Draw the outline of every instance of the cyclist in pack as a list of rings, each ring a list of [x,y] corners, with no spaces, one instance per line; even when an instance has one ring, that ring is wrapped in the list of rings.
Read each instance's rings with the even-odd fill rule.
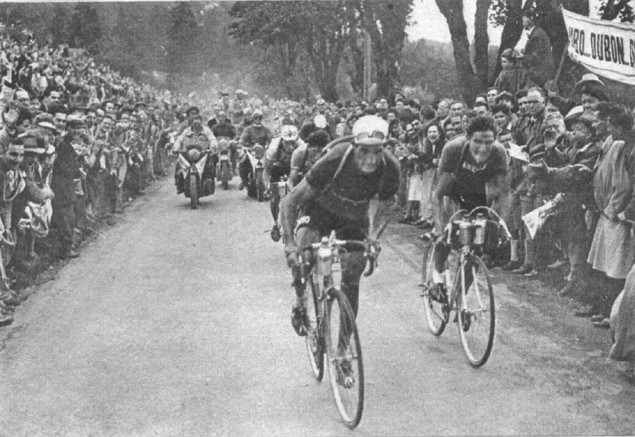
[[[280,183],[284,177],[288,178],[291,170],[291,161],[293,152],[299,147],[305,145],[303,141],[298,137],[298,131],[296,127],[292,125],[286,125],[281,127],[281,134],[272,139],[265,153],[264,178],[270,190],[271,183]],[[272,241],[280,241],[280,227],[278,223],[278,218],[280,199],[280,191],[275,189],[271,191],[270,207],[274,222],[271,234]]]
[[[291,158],[291,169],[289,179],[291,188],[299,184],[302,179],[319,159],[322,155],[324,149],[330,140],[329,133],[322,129],[317,129],[308,136],[307,143],[302,143],[299,147],[295,149]]]
[[[443,197],[449,200],[450,208],[441,208],[439,222],[445,227],[452,213],[452,207],[469,211],[479,206],[488,206],[498,213],[503,220],[507,220],[510,204],[510,198],[508,174],[509,170],[507,152],[503,145],[495,141],[496,127],[493,118],[486,116],[477,116],[470,121],[465,136],[458,137],[446,144],[442,152],[439,168],[439,180],[436,193],[439,198],[439,205],[444,205]],[[443,237],[436,242],[435,259],[435,268],[432,276],[433,288],[438,290],[438,286],[444,282],[443,275],[444,265],[451,248]]]
[[[302,181],[281,201],[281,221],[283,229],[287,262],[292,269],[295,300],[292,310],[292,324],[298,335],[306,336],[306,295],[302,284],[298,253],[300,248],[304,248],[335,231],[338,239],[367,240],[379,250],[377,238],[389,220],[392,201],[399,188],[400,175],[399,164],[392,154],[384,150],[388,135],[388,125],[385,120],[373,115],[360,117],[353,127],[353,140],[334,146],[313,166]],[[359,281],[366,262],[362,251],[350,251],[342,257],[342,288],[356,315],[358,310]],[[308,249],[304,254],[309,263],[313,262]],[[376,207],[370,208],[370,200],[377,198]]]

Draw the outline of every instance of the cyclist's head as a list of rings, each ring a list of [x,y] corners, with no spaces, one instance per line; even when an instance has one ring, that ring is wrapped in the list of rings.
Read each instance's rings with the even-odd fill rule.
[[[373,173],[379,166],[383,159],[383,148],[386,142],[389,127],[387,122],[378,116],[368,115],[360,118],[355,122],[352,131],[354,138],[353,143],[355,147],[355,157],[360,169],[363,173]]]
[[[298,137],[298,131],[296,127],[292,125],[284,125],[281,129],[281,136],[283,141],[296,141]]]
[[[330,140],[330,136],[326,131],[322,129],[318,129],[309,135],[307,141],[309,147],[316,147],[322,149],[327,145]]]
[[[199,131],[202,129],[203,117],[199,114],[197,114],[192,116],[191,121],[191,126],[192,130]]]
[[[327,127],[328,123],[325,116],[321,114],[319,114],[314,117],[313,121],[316,128],[320,129],[324,129]]]
[[[255,110],[252,115],[253,122],[257,125],[262,124],[263,116],[263,115],[262,111],[258,110]]]
[[[472,155],[477,164],[481,165],[485,163],[489,157],[494,146],[496,129],[494,120],[488,116],[477,116],[472,119],[469,124],[466,131],[467,137],[470,144],[469,148]]]

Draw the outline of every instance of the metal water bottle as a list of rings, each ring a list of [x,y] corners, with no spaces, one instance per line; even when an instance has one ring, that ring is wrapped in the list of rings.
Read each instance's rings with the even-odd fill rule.
[[[323,276],[327,276],[331,273],[332,261],[332,251],[328,244],[328,238],[324,237],[321,242],[321,244],[317,251],[317,258],[318,274]]]
[[[485,232],[487,221],[483,213],[478,213],[475,220],[474,225],[475,225],[474,242],[475,245],[481,245],[485,244]]]
[[[473,228],[469,218],[465,218],[459,222],[459,238],[461,246],[471,245],[472,240],[472,232]]]

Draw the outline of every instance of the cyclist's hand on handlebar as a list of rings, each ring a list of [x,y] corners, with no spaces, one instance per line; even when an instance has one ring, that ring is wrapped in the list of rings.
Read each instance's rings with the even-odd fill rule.
[[[296,245],[294,244],[288,244],[285,248],[285,254],[287,262],[288,267],[292,268],[298,265],[299,263],[299,259],[298,255],[299,251]]]

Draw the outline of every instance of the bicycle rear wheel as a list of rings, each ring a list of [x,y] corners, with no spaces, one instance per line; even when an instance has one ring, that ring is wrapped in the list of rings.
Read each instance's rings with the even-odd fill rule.
[[[363,410],[364,400],[364,379],[361,346],[353,311],[345,295],[339,289],[331,288],[328,292],[328,300],[324,322],[325,326],[325,335],[326,353],[330,379],[336,405],[344,423],[350,428],[356,427],[360,422]]]
[[[322,326],[323,315],[321,313],[321,307],[319,297],[319,290],[312,271],[307,278],[307,285],[304,292],[307,293],[307,309],[308,331],[306,338],[306,344],[310,362],[313,373],[317,381],[321,381],[324,374],[324,342]]]
[[[493,345],[495,333],[495,302],[489,272],[483,261],[479,257],[469,253],[466,257],[466,262],[462,271],[465,278],[465,289],[460,281],[461,290],[460,301],[458,307],[458,326],[461,342],[469,362],[474,367],[480,367],[486,363],[490,355]]]
[[[433,284],[433,270],[435,267],[435,261],[436,245],[432,244],[424,248],[422,274],[422,295],[426,319],[430,330],[435,336],[439,336],[443,333],[449,317],[450,308],[449,305],[449,292],[453,287],[458,257],[455,253],[450,253],[445,264],[445,295],[430,289]]]

